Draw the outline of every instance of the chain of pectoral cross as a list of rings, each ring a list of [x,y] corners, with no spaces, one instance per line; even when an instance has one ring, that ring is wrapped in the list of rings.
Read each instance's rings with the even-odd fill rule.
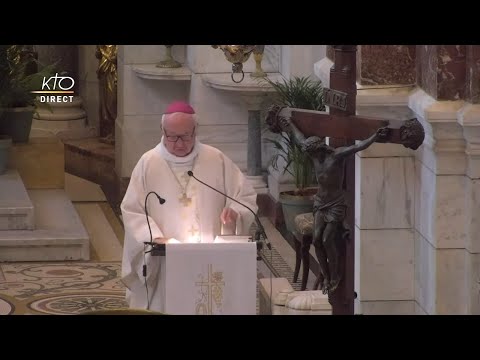
[[[175,179],[180,187],[182,191],[181,195],[178,198],[179,202],[183,204],[183,206],[187,207],[191,204],[192,200],[192,198],[188,197],[187,194],[187,189],[189,182],[191,178],[186,171],[181,177],[185,182],[185,186],[182,186],[182,184],[177,177],[177,176],[174,171],[170,168]]]

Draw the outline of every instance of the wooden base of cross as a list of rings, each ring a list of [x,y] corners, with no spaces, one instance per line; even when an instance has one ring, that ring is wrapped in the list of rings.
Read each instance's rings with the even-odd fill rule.
[[[267,123],[274,127],[282,123],[282,118],[288,119],[306,138],[316,136],[321,138],[328,137],[330,146],[334,148],[354,145],[356,140],[367,140],[376,134],[379,129],[388,128],[388,135],[383,137],[377,142],[401,144],[406,147],[415,150],[423,143],[425,135],[423,127],[419,121],[415,118],[402,121],[360,116],[356,116],[356,45],[334,45],[335,59],[330,72],[330,88],[325,88],[324,96],[325,104],[330,108],[328,112],[289,108],[272,107],[267,117]],[[348,239],[339,245],[339,266],[341,274],[341,280],[337,288],[329,293],[329,300],[332,306],[334,315],[354,315],[354,300],[356,296],[354,289],[354,240],[355,165],[354,156],[349,156],[345,163],[345,174],[343,187],[347,206],[346,221],[350,230]]]

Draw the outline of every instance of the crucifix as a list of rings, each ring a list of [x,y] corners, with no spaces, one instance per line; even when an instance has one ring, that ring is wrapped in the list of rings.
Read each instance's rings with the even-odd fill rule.
[[[329,112],[315,111],[292,108],[282,108],[275,106],[270,110],[266,120],[272,132],[286,132],[302,145],[303,150],[309,153],[313,161],[318,184],[318,191],[314,198],[314,220],[313,243],[320,269],[316,283],[328,296],[333,309],[333,314],[353,314],[355,294],[354,287],[354,230],[355,168],[354,153],[365,149],[375,142],[384,143],[396,143],[415,150],[422,144],[425,136],[423,127],[416,118],[402,121],[360,116],[355,115],[356,107],[356,45],[334,45],[335,55],[334,64],[330,71],[330,88],[324,88],[325,105],[329,106]],[[327,146],[324,141],[326,137],[330,138]]]

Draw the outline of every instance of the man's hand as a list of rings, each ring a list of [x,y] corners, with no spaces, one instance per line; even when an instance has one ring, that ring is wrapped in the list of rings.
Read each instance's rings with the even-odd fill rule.
[[[221,214],[221,220],[223,224],[227,224],[236,223],[237,217],[238,217],[238,213],[233,210],[234,209],[228,208],[224,208]]]
[[[386,127],[385,127],[378,129],[376,134],[377,136],[377,141],[386,141],[388,138],[390,134],[390,129]]]
[[[180,243],[180,241],[179,241],[174,238],[156,238],[152,241],[155,243],[159,244],[174,243]]]

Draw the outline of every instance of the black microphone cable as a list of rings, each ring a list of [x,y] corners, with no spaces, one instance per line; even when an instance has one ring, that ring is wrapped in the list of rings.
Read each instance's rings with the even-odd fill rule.
[[[260,236],[263,236],[266,245],[270,252],[270,266],[268,266],[270,271],[270,312],[273,316],[273,301],[272,297],[273,287],[273,279],[272,281],[273,273],[272,269],[273,265],[273,253],[271,244],[268,240],[265,230],[259,219],[257,214],[251,209],[247,206],[207,184],[195,177],[192,171],[188,171],[187,174],[192,177],[199,182],[213,190],[230,199],[241,205],[249,210],[254,215],[255,221],[257,225],[257,229],[254,236],[256,241],[260,240]]]
[[[152,194],[156,196],[159,201],[161,205],[165,203],[165,199],[161,198],[156,192],[152,191],[151,191],[146,195],[145,200],[145,202],[144,207],[146,216],[147,224],[149,229],[150,237],[150,243],[153,243],[153,238],[151,228],[149,221],[149,218],[147,204],[148,196]],[[146,290],[147,302],[147,310],[150,310],[150,301],[148,288],[147,281],[147,270],[146,253],[147,253],[146,249],[146,245],[144,242],[144,253],[143,251],[144,259],[144,263],[142,271],[142,274],[144,278],[144,282]]]
[[[247,209],[253,214],[261,235],[263,236],[265,244],[267,245],[268,249],[272,250],[271,249],[271,245],[268,240],[264,229],[263,226],[260,221],[257,214],[250,208],[244,204],[231,197],[224,193],[216,189],[195,177],[192,171],[188,171],[187,174],[192,177],[197,181],[226,197],[237,203],[241,205]]]

